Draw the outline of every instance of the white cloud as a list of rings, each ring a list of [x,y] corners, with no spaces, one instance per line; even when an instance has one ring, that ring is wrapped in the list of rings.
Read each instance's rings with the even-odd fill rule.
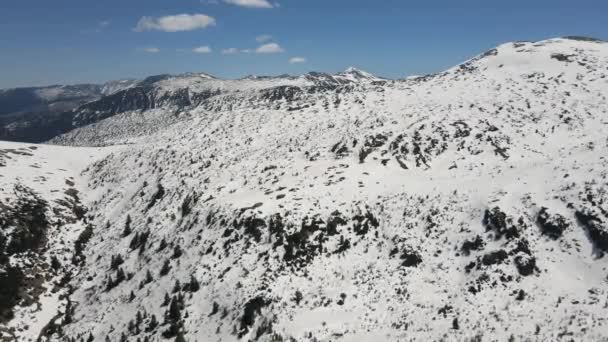
[[[212,52],[212,49],[208,46],[202,46],[200,47],[194,48],[192,51],[196,53],[203,54],[207,54]]]
[[[267,0],[224,0],[225,3],[231,4],[244,7],[255,8],[273,8],[274,6]]]
[[[290,64],[297,64],[306,63],[307,61],[307,59],[303,57],[291,57],[289,61]]]
[[[250,49],[244,49],[240,51],[243,53],[244,53],[248,54],[252,52],[252,50]]]
[[[160,49],[156,47],[147,47],[149,48],[144,48],[143,51],[149,53],[159,53],[160,51]]]
[[[108,20],[103,20],[105,21],[101,21],[99,24],[99,27],[107,27],[112,23]]]
[[[272,40],[273,37],[271,35],[267,35],[267,34],[265,35],[260,35],[256,37],[256,41],[260,43],[264,43],[269,41]]]
[[[259,46],[256,50],[256,53],[261,54],[271,54],[280,53],[284,52],[284,50],[279,44],[275,43],[270,43]]]
[[[204,14],[178,14],[180,15],[166,16],[157,18],[151,17],[142,17],[138,23],[134,30],[139,32],[155,30],[167,32],[192,31],[193,30],[200,29],[215,25],[216,21],[213,17],[208,16]]]
[[[236,48],[228,48],[221,51],[222,54],[227,55],[238,54],[239,52],[240,51]]]

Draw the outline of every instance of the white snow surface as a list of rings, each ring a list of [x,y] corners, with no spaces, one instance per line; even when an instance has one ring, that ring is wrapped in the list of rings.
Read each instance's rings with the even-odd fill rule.
[[[38,196],[48,202],[50,206],[47,212],[51,226],[41,260],[26,253],[12,257],[12,264],[34,264],[35,275],[43,279],[41,292],[38,299],[31,304],[24,306],[25,298],[15,312],[15,318],[4,326],[0,325],[0,338],[14,337],[18,341],[36,341],[41,331],[61,309],[64,304],[61,298],[65,298],[67,289],[57,285],[61,280],[61,275],[49,271],[47,263],[55,255],[66,268],[70,268],[71,248],[78,235],[84,228],[83,221],[65,222],[72,217],[63,201],[69,198],[68,190],[76,191],[81,200],[86,201],[86,195],[89,191],[86,186],[86,181],[81,177],[81,173],[88,165],[109,153],[113,148],[100,149],[96,148],[66,147],[6,142],[0,141],[0,197],[3,205],[14,201],[14,185],[19,184],[34,190]]]
[[[577,213],[593,213],[607,230],[608,120],[608,43],[554,38],[548,41],[505,44],[442,73],[399,81],[359,82],[324,91],[306,92],[306,78],[225,81],[194,75],[164,80],[161,87],[171,90],[225,88],[239,94],[222,95],[187,111],[168,124],[160,108],[135,118],[133,113],[120,114],[74,132],[72,142],[79,145],[130,144],[112,147],[108,156],[87,166],[89,159],[66,170],[84,170],[86,186],[82,188],[96,231],[85,252],[86,263],[73,279],[74,322],[63,327],[65,336],[55,335],[48,339],[60,341],[64,337],[118,341],[122,339],[162,341],[172,322],[163,298],[183,296],[179,328],[188,341],[487,341],[608,340],[608,272],[605,254]],[[279,84],[303,87],[296,97],[267,101],[259,92]],[[57,163],[71,160],[81,152],[107,151],[48,146]],[[551,222],[565,222],[563,232],[553,239],[538,219],[545,210],[551,214]],[[119,274],[109,266],[117,254],[125,261],[119,267],[128,276],[115,286],[108,286]],[[490,221],[499,216],[510,232],[499,232]],[[201,283],[198,292],[183,287],[193,277]],[[148,234],[143,248],[134,242],[141,234]],[[475,248],[463,248],[477,237],[481,242]],[[153,314],[161,325],[148,329]],[[142,322],[133,328],[137,313],[143,314]],[[123,236],[128,219],[133,232]],[[166,262],[170,269],[160,272]]]

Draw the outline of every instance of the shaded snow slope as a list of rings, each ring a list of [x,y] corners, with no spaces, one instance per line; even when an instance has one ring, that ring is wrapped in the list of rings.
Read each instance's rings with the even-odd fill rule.
[[[89,224],[86,217],[86,200],[89,190],[79,174],[86,166],[107,154],[107,150],[0,142],[0,281],[2,288],[0,310],[0,338],[21,341],[35,341],[47,325],[65,307],[65,299],[71,290],[67,283],[72,275],[78,272],[79,257],[74,247],[76,241]]]

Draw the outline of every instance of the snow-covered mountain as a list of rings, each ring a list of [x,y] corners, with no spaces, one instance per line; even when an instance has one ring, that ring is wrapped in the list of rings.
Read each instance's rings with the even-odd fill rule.
[[[188,73],[180,75],[158,75],[139,80],[119,80],[100,85],[55,86],[36,88],[23,88],[0,90],[0,139],[14,141],[43,142],[74,130],[100,121],[111,116],[124,113],[137,114],[153,109],[160,109],[164,112],[181,112],[201,105],[208,100],[219,95],[232,95],[228,102],[231,104],[261,93],[267,93],[270,98],[292,92],[295,87],[335,87],[347,84],[369,83],[383,80],[365,72],[351,68],[335,75],[320,73],[314,73],[298,76],[283,75],[275,77],[248,77],[238,80],[222,80],[205,73]],[[168,116],[169,123],[176,120]]]
[[[190,113],[195,108],[216,112],[261,106],[267,107],[275,105],[281,100],[292,102],[296,97],[301,98],[307,97],[311,93],[323,93],[340,88],[347,90],[352,87],[375,84],[381,84],[387,81],[362,71],[351,68],[344,72],[333,75],[325,73],[312,72],[301,76],[284,75],[273,77],[250,76],[237,80],[223,80],[204,73],[191,73],[174,76],[162,75],[149,78],[134,86],[126,87],[122,90],[80,107],[73,111],[72,120],[64,135],[53,138],[53,142],[71,145],[85,145],[127,143],[136,138],[147,135],[174,123],[191,118]],[[113,120],[103,120],[111,117]]]
[[[396,81],[384,80],[354,69],[335,75],[314,73],[301,76],[257,77],[228,81],[201,74],[157,77],[80,107],[73,116],[76,129],[54,139],[54,143],[89,147],[0,144],[1,185],[6,200],[0,201],[2,236],[0,240],[0,283],[9,270],[27,280],[40,273],[42,281],[22,281],[15,291],[30,294],[3,307],[1,335],[9,340],[88,341],[396,341],[408,340],[485,341],[603,340],[607,339],[608,277],[607,137],[608,43],[573,37],[542,41],[507,43],[441,73]],[[45,237],[27,249],[5,248],[31,226],[16,219],[24,203],[45,219]],[[78,206],[59,204],[70,199],[77,190]],[[87,214],[78,216],[67,209],[81,206]]]

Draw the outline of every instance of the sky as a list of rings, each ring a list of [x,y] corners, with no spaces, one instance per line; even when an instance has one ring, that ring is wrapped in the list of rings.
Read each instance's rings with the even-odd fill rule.
[[[0,88],[61,84],[94,83],[168,73],[204,72],[223,78],[237,78],[247,75],[301,74],[311,71],[337,72],[353,66],[384,77],[397,78],[441,71],[502,43],[521,40],[534,41],[569,35],[579,35],[608,39],[608,0],[517,0],[503,1],[459,0],[139,0],[0,0]]]

